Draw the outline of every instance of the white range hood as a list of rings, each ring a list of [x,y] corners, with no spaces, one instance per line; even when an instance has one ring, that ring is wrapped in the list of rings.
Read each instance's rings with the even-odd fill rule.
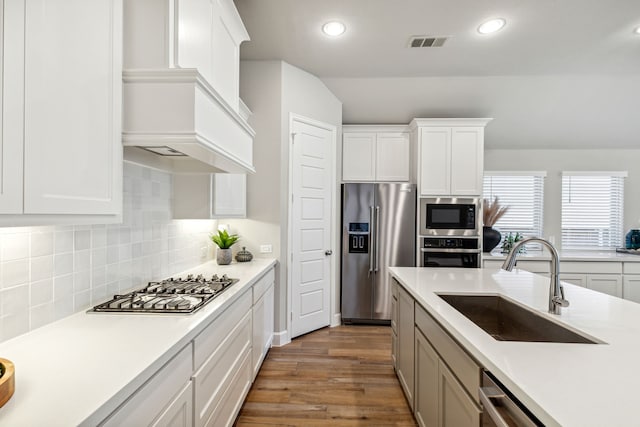
[[[254,173],[252,146],[255,133],[246,121],[249,112],[241,101],[239,110],[245,114],[237,113],[196,69],[171,68],[148,70],[125,70],[123,74],[124,101],[123,134],[123,144],[125,148],[125,159],[176,173],[204,172]]]

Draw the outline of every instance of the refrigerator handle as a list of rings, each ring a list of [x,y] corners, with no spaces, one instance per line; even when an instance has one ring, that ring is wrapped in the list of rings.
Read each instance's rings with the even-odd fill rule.
[[[374,267],[374,272],[378,272],[378,248],[379,226],[380,207],[376,206],[375,211],[375,231],[376,235],[375,244]]]
[[[374,220],[374,206],[370,206],[370,215],[369,222],[370,226],[369,235],[370,236],[369,243],[369,274],[373,273],[374,267],[374,250],[376,242],[375,241]]]

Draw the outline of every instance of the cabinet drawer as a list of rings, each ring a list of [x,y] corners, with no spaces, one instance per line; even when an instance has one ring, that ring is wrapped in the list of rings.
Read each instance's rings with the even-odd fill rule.
[[[246,359],[250,356],[252,331],[251,324],[251,312],[247,312],[243,318],[238,322],[226,338],[210,356],[193,376],[195,391],[194,398],[195,420],[196,426],[203,426],[218,410],[223,403],[224,396],[228,394],[228,390],[235,387],[234,378],[244,364],[250,364]],[[249,381],[251,381],[251,373],[249,369]]]
[[[266,274],[256,281],[256,282],[253,286],[253,304],[255,305],[269,287],[270,285],[274,283],[275,275],[274,269],[272,267]]]
[[[624,262],[623,267],[624,274],[640,274],[640,262]]]
[[[600,262],[560,262],[560,271],[564,273],[576,273],[589,274],[593,273],[598,274],[622,274],[622,262],[608,262],[602,261]]]
[[[248,289],[243,295],[220,315],[209,324],[194,340],[194,368],[197,370],[204,362],[220,345],[227,337],[229,333],[251,309],[251,293]]]
[[[207,427],[228,427],[232,426],[238,413],[251,386],[251,358],[249,353],[247,353],[241,363],[230,382],[228,387],[220,398],[219,403],[211,415],[204,424],[200,424],[196,423],[196,426],[203,425]]]
[[[191,343],[185,347],[172,359],[166,364],[144,385],[139,389],[117,410],[99,426],[134,426],[149,425],[161,415],[170,405],[186,383],[188,382],[193,371],[192,358],[192,347]]]
[[[481,376],[481,367],[452,339],[424,309],[416,304],[415,315],[415,323],[440,356],[446,363],[457,378],[471,396],[478,402],[477,390],[480,386]]]

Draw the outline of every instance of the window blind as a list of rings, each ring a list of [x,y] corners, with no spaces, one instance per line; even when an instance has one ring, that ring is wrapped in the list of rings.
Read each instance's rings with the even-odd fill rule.
[[[547,172],[521,171],[516,172],[502,171],[485,171],[483,185],[483,197],[492,201],[497,195],[501,205],[510,207],[505,215],[495,224],[495,228],[499,229],[503,236],[510,232],[514,233],[519,232],[525,236],[542,236],[543,228],[543,204],[544,178]]]
[[[562,249],[611,249],[622,246],[623,232],[624,180],[627,172],[563,172],[562,181]]]

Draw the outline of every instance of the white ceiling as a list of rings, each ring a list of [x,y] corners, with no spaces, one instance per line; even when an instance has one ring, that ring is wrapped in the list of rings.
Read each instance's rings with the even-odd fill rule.
[[[319,77],[342,102],[344,123],[408,123],[412,117],[493,117],[494,121],[487,127],[486,141],[488,148],[596,148],[601,147],[640,148],[640,110],[637,105],[640,93],[640,36],[633,34],[634,27],[640,26],[640,0],[394,0],[234,0],[252,40],[241,47],[241,59],[282,59]],[[410,49],[406,45],[411,35],[450,36],[443,47]],[[491,17],[504,17],[508,23],[500,33],[482,36],[475,31],[479,24]],[[328,19],[338,19],[346,24],[347,32],[341,38],[327,38],[319,29]]]

